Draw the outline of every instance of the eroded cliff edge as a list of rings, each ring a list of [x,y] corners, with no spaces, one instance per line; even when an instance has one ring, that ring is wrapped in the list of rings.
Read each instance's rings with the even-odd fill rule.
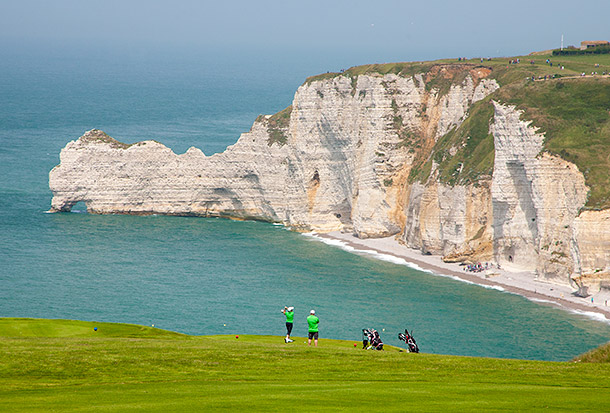
[[[249,218],[278,222],[297,230],[352,231],[360,237],[398,236],[409,246],[456,261],[490,260],[513,269],[535,271],[539,277],[567,284],[574,275],[589,275],[603,280],[610,262],[610,210],[584,210],[589,192],[583,173],[572,163],[544,149],[545,135],[524,117],[524,111],[495,95],[500,86],[488,66],[437,64],[420,73],[364,73],[310,78],[296,92],[292,106],[273,116],[259,116],[252,128],[224,152],[207,156],[194,147],[179,156],[160,143],[149,141],[126,145],[95,129],[67,144],[60,154],[60,164],[51,171],[52,211],[68,211],[77,201],[84,201],[90,213],[163,214]]]

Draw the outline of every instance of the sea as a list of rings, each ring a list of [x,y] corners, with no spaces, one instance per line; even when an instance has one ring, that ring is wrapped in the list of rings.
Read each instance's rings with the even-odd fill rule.
[[[94,127],[127,144],[153,138],[181,154],[194,145],[208,155],[222,151],[248,130],[258,114],[272,114],[290,105],[296,90],[307,76],[343,68],[341,59],[274,53],[247,54],[216,52],[154,54],[143,51],[128,53],[19,51],[3,52],[0,62],[0,316],[70,319],[141,324],[196,335],[237,334],[284,335],[283,306],[295,306],[295,336],[306,336],[306,315],[314,308],[320,319],[320,346],[328,338],[361,341],[363,328],[375,328],[386,344],[406,347],[397,336],[406,329],[412,332],[422,352],[471,356],[566,361],[610,340],[610,324],[602,317],[530,301],[520,296],[455,280],[322,240],[315,234],[297,233],[269,223],[186,217],[106,215],[87,214],[86,205],[76,204],[71,213],[47,214],[52,196],[48,186],[48,172],[59,163],[60,149]]]

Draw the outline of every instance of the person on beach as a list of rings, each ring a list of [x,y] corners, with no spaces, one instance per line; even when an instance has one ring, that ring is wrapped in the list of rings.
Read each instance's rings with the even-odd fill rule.
[[[294,341],[290,337],[291,332],[293,327],[294,311],[294,307],[287,307],[285,306],[281,311],[286,317],[286,327],[287,333],[285,339],[285,343],[290,343]]]
[[[311,346],[311,341],[313,337],[316,348],[318,345],[318,334],[319,336],[318,330],[319,318],[315,314],[315,310],[312,309],[309,316],[307,317],[308,327],[308,345]]]

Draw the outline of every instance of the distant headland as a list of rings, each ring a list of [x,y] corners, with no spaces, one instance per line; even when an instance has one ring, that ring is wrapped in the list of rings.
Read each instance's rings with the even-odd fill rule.
[[[338,231],[364,238],[392,237],[421,253],[441,256],[445,262],[468,263],[488,262],[505,270],[530,273],[533,279],[566,285],[582,296],[610,289],[610,54],[605,52],[610,46],[597,43],[591,46],[539,53],[507,58],[448,59],[426,62],[371,64],[310,77],[296,91],[292,105],[276,114],[258,116],[252,127],[224,152],[208,156],[195,147],[180,155],[154,140],[125,145],[96,129],[67,144],[61,153],[61,163],[50,172],[49,184],[53,194],[51,212],[69,211],[78,201],[85,202],[91,214],[160,214],[260,220],[281,223],[295,230],[325,232]]]

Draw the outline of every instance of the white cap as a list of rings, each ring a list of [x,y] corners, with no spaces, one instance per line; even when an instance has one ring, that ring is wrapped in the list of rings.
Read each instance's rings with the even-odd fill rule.
[[[294,307],[288,307],[287,310],[289,311],[293,311],[294,309]]]
[[[310,312],[310,314],[313,314],[311,315],[315,314],[315,310],[312,309]]]

